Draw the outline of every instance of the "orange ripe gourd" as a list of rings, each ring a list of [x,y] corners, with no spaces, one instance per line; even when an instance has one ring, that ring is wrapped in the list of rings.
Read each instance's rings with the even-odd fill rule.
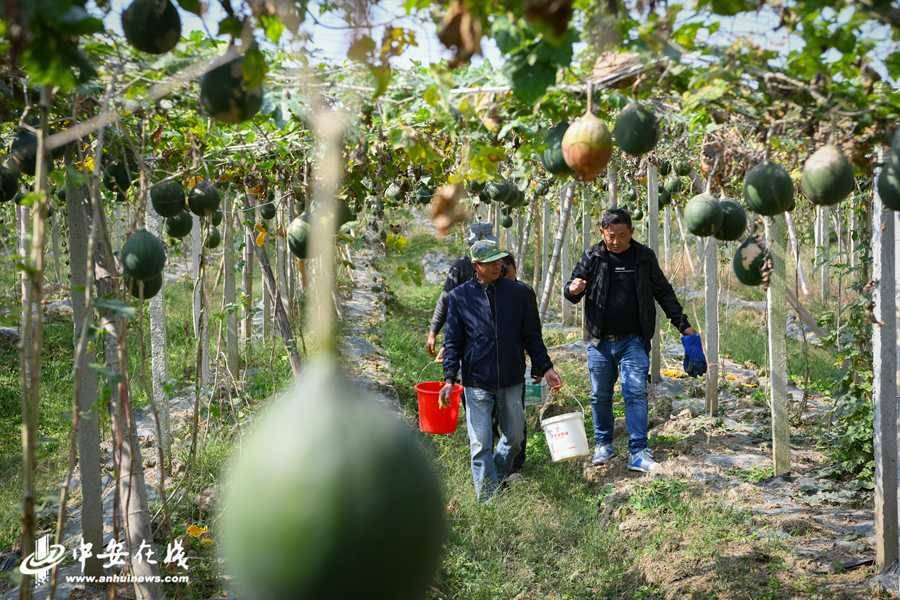
[[[577,178],[583,181],[592,181],[607,166],[612,150],[612,136],[606,125],[589,111],[568,127],[562,140],[561,147],[566,164],[576,173]]]

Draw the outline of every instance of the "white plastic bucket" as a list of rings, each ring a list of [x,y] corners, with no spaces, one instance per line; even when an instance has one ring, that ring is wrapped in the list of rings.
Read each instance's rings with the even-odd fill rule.
[[[550,451],[553,462],[559,462],[587,456],[589,452],[584,422],[584,411],[561,414],[541,421],[541,425]]]

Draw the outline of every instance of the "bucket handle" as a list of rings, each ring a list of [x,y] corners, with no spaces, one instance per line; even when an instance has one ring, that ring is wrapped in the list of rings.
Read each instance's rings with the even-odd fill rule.
[[[551,405],[548,396],[548,401],[545,401],[539,410],[539,420],[543,420],[545,412]],[[587,415],[584,406],[577,397],[575,399],[581,410],[583,417]],[[557,393],[557,392],[550,391],[551,397]]]

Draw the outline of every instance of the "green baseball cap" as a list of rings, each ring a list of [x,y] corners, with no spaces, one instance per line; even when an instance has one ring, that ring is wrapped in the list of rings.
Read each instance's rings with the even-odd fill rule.
[[[483,239],[472,244],[469,252],[472,263],[486,263],[496,261],[509,255],[506,251],[500,250],[496,242],[491,240]]]

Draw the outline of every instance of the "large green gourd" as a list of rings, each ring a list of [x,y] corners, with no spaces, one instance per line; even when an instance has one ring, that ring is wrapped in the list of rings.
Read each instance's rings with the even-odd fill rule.
[[[179,239],[184,237],[191,233],[193,225],[193,219],[190,213],[183,210],[171,217],[166,218],[165,222],[166,232],[170,237]]]
[[[163,54],[174,48],[180,38],[181,32],[181,20],[177,9],[170,0],[134,0],[123,12],[121,18],[122,29],[128,42],[137,49],[152,54]]]
[[[573,172],[566,162],[562,151],[561,144],[564,135],[569,126],[569,122],[564,121],[556,124],[549,130],[545,138],[545,149],[541,155],[541,160],[544,167],[550,174],[563,176],[572,174]]]
[[[160,216],[167,217],[174,217],[185,211],[185,202],[186,194],[182,185],[178,180],[170,179],[158,183],[153,186],[150,191],[150,198],[152,207]]]
[[[794,186],[789,174],[781,165],[768,161],[764,161],[746,173],[743,188],[744,199],[749,209],[761,215],[772,216],[780,214],[794,207]]]
[[[613,136],[617,144],[628,154],[638,156],[651,151],[657,144],[659,131],[657,119],[653,111],[638,102],[632,102],[616,116],[613,132]]]
[[[763,281],[763,275],[762,270],[764,266],[766,258],[766,250],[764,244],[756,236],[751,236],[740,245],[735,254],[732,263],[733,269],[737,279],[744,285],[753,286],[760,285]]]
[[[814,204],[824,206],[830,206],[838,203],[845,199],[853,190],[855,185],[852,167],[846,157],[840,149],[832,145],[826,145],[815,152],[805,161],[801,181],[801,188],[805,196]]]
[[[166,258],[165,247],[157,237],[144,229],[140,229],[133,232],[126,241],[121,251],[120,257],[125,274],[136,279],[147,280],[161,273],[165,265]]]
[[[723,215],[716,198],[708,193],[702,193],[693,197],[687,204],[684,210],[684,218],[685,224],[689,231],[695,235],[702,237],[714,235],[722,225]]]
[[[739,204],[729,199],[719,200],[718,206],[723,215],[721,227],[713,234],[718,240],[727,241],[731,241],[739,239],[745,232],[747,225],[747,216],[745,211]]]
[[[330,360],[314,359],[307,362],[296,384],[268,407],[230,464],[224,488],[223,512],[218,525],[226,571],[233,575],[238,597],[247,600],[275,600],[375,598],[410,600],[423,599],[439,564],[447,527],[441,486],[421,445],[397,416],[387,412],[380,400],[352,384]]]
[[[890,162],[886,162],[878,176],[876,183],[876,187],[879,197],[884,205],[890,209],[896,211],[900,211],[900,178]]]
[[[17,170],[0,164],[0,202],[6,202],[12,200],[15,196],[19,189],[19,174]]]
[[[900,174],[900,125],[895,130],[892,137],[891,148],[888,157],[888,161],[894,172]]]
[[[292,220],[286,232],[286,237],[289,249],[294,256],[301,259],[307,258],[309,231],[309,226],[306,220],[301,216]]]
[[[191,211],[195,214],[202,217],[211,215],[220,207],[220,196],[215,186],[207,180],[203,180],[191,190],[188,196],[188,204]]]
[[[261,107],[263,94],[261,85],[253,86],[248,86],[243,73],[244,57],[238,57],[206,73],[201,80],[201,105],[206,113],[215,119],[227,123],[239,123],[248,119],[255,115]]]

